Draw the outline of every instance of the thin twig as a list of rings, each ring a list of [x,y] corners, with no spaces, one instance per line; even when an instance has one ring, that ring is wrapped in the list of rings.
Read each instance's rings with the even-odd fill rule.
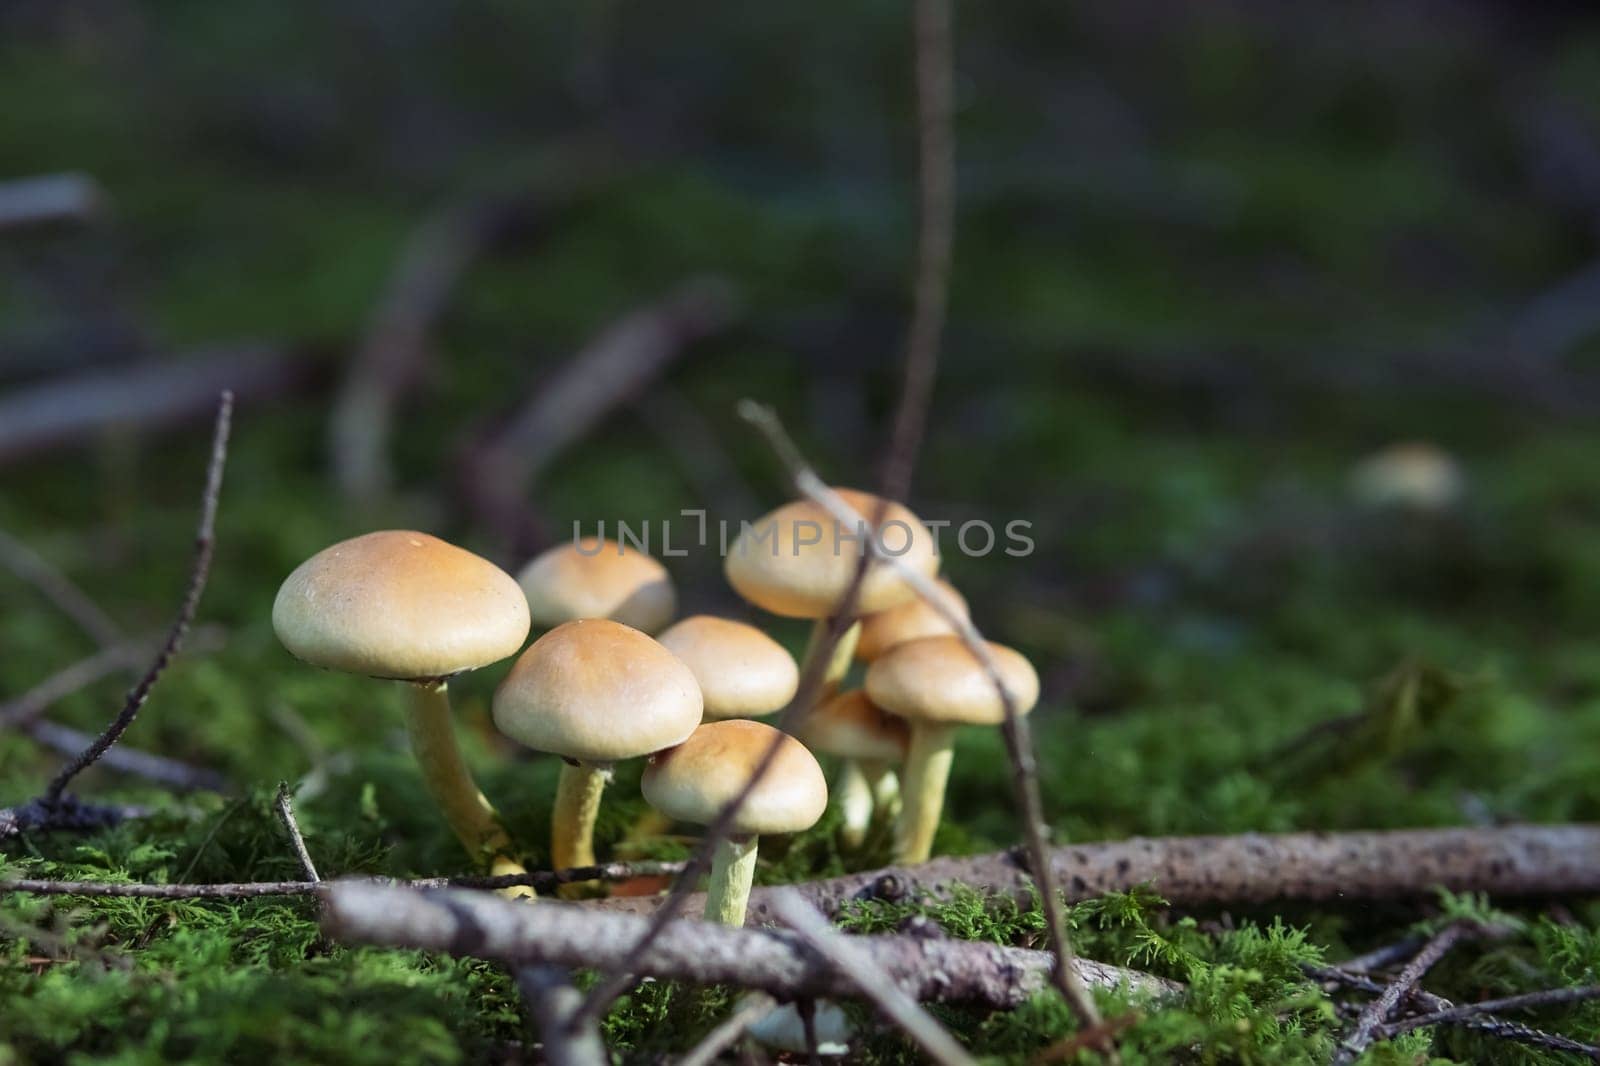
[[[187,588],[177,616],[162,647],[150,667],[129,693],[122,709],[107,729],[90,745],[59,772],[46,788],[43,798],[47,804],[59,801],[66,787],[76,775],[99,759],[133,723],[154,685],[182,645],[197,608],[208,577],[214,546],[216,513],[227,452],[233,406],[233,392],[223,391],[218,404],[206,482],[196,535],[194,559]]]
[[[990,649],[970,618],[954,610],[932,580],[891,553],[886,552],[874,537],[864,537],[865,554],[888,565],[949,623],[982,668],[1000,698],[1004,715],[1002,728],[1013,770],[1013,785],[1021,814],[1030,870],[1036,883],[1052,946],[1063,961],[1056,974],[1060,990],[1084,1028],[1098,1027],[1100,1015],[1090,995],[1077,979],[1075,969],[1066,963],[1072,956],[1063,906],[1049,860],[1048,832],[1045,826],[1030,732],[1026,718],[1018,713],[1015,699],[1004,681]],[[757,427],[788,466],[796,489],[850,529],[864,519],[828,486],[803,459],[773,410],[747,400],[740,403],[740,415]]]
[[[520,967],[516,974],[518,986],[527,1002],[540,1032],[544,1061],[550,1066],[601,1066],[611,1061],[594,1020],[573,1024],[573,1016],[582,1003],[583,997],[573,985],[567,973],[559,967],[546,965]]]
[[[1137,838],[1051,847],[1048,862],[1069,903],[1146,886],[1174,905],[1262,904],[1293,900],[1347,905],[1367,900],[1406,900],[1432,897],[1438,888],[1500,896],[1569,896],[1600,893],[1600,825],[1561,824],[1431,829]],[[827,916],[861,900],[916,901],[948,899],[955,890],[973,890],[1030,904],[1038,888],[1014,850],[967,856],[940,857],[923,864],[880,868],[792,886]],[[773,920],[772,888],[756,887],[751,894],[747,920],[755,925]],[[658,899],[614,898],[584,904],[596,908],[648,913],[659,907]]]
[[[136,666],[154,652],[157,646],[153,639],[132,641],[120,640],[56,672],[17,697],[0,704],[0,728],[22,728],[43,715],[54,703],[121,670]],[[223,644],[221,627],[197,627],[192,633],[188,645],[190,651],[215,649]]]
[[[710,1066],[723,1051],[739,1039],[754,1025],[771,1013],[777,1006],[777,1001],[764,993],[755,993],[745,997],[735,1012],[709,1032],[695,1046],[678,1059],[678,1066]]]
[[[115,647],[126,645],[126,639],[118,625],[73,581],[25,543],[0,530],[0,563],[22,580],[31,585],[67,616],[106,653]]]
[[[1582,1055],[1592,1058],[1600,1057],[1600,1048],[1491,1014],[1477,1014],[1463,1019],[1437,1023],[1461,1027],[1490,1037]],[[1325,985],[1342,985],[1373,994],[1381,993],[1385,986],[1362,974],[1347,972],[1335,967],[1305,967],[1306,974]],[[1435,1013],[1451,1010],[1456,1006],[1452,1001],[1417,987],[1408,996],[1407,1003]]]
[[[101,213],[105,206],[104,195],[100,185],[89,175],[77,171],[13,179],[0,183],[0,232],[47,224],[89,221]]]
[[[1426,943],[1426,938],[1419,935],[1411,935],[1393,943],[1378,948],[1340,963],[1338,969],[1353,973],[1363,973],[1386,968],[1414,956],[1419,949]]]
[[[324,882],[324,926],[329,935],[346,941],[447,952],[521,966],[536,963],[629,972],[702,984],[734,984],[785,999],[846,997],[858,994],[852,978],[841,974],[790,930],[734,928],[696,920],[677,920],[652,936],[648,919],[550,900],[530,907],[486,892],[422,891],[364,881]],[[1045,987],[1056,960],[1050,953],[958,939],[893,935],[857,938],[856,947],[908,995],[919,1001],[964,1001],[1002,1007],[1014,1006]],[[1135,993],[1170,996],[1178,987],[1145,974],[1079,962],[1080,977]],[[632,949],[650,935],[646,952],[635,960]]]
[[[315,885],[322,880],[309,853],[294,813],[292,796],[287,781],[279,783],[276,798],[276,811],[289,837],[291,846],[308,881]]]
[[[1460,941],[1474,931],[1475,926],[1466,922],[1455,922],[1442,929],[1429,940],[1383,991],[1362,1009],[1349,1036],[1341,1043],[1332,1061],[1335,1065],[1353,1063],[1378,1036],[1380,1028],[1407,995],[1416,988],[1422,977]]]
[[[126,745],[120,744],[106,751],[98,764],[103,768],[142,778],[182,792],[204,791],[226,793],[230,790],[229,782],[220,772]],[[21,726],[21,732],[30,739],[63,754],[73,755],[81,751],[95,739],[87,732],[46,720],[37,720]]]
[[[1531,1009],[1560,1006],[1600,999],[1600,984],[1576,987],[1552,989],[1456,1006],[1407,1018],[1380,1026],[1377,1031],[1377,1039],[1389,1039],[1414,1029],[1443,1024],[1455,1024],[1486,1015],[1512,1010]]]
[[[168,899],[245,898],[260,896],[313,894],[319,882],[304,880],[204,884],[72,881],[25,879],[0,880],[0,892],[19,891],[35,894]],[[659,876],[679,872],[684,864],[673,862],[640,862],[636,863],[612,863],[550,871],[534,871],[510,875],[425,878],[408,880],[374,879],[378,883],[421,889],[454,888],[489,890],[525,885],[547,892],[564,884],[591,881],[622,881],[643,876]]]
[[[781,891],[775,898],[774,904],[780,918],[808,942],[810,946],[852,981],[860,993],[906,1033],[925,1053],[930,1061],[951,1066],[976,1066],[976,1061],[953,1036],[885,974],[848,938],[840,934],[805,900],[793,891]]]

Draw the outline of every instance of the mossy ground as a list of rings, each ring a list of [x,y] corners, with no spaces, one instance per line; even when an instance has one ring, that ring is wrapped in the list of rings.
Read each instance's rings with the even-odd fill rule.
[[[1147,29],[1076,14],[962,9],[962,218],[948,356],[914,502],[923,516],[1032,521],[1035,554],[948,560],[981,625],[1037,662],[1047,694],[1035,717],[1049,815],[1060,838],[1600,818],[1600,430],[1520,394],[1397,369],[1387,353],[1496,343],[1504,317],[1594,254],[1584,215],[1529,154],[1527,100],[1591,132],[1600,118],[1600,33],[1581,23],[1518,22],[1512,51],[1491,14],[1405,15],[1294,28],[1237,13],[1164,13]],[[825,4],[812,23],[775,9],[733,22],[674,7],[596,30],[584,5],[383,16],[343,3],[330,30],[318,4],[126,12],[128,26],[20,21],[0,45],[0,115],[0,163],[8,174],[82,167],[107,184],[117,220],[100,234],[42,235],[0,246],[0,312],[19,335],[45,336],[80,313],[52,284],[135,309],[158,348],[265,335],[342,352],[357,334],[411,223],[432,203],[538,168],[552,136],[596,117],[572,87],[573,53],[602,33],[617,113],[682,144],[472,271],[438,335],[439,363],[396,443],[405,492],[388,510],[353,513],[327,489],[321,398],[240,411],[202,620],[227,627],[226,649],[174,665],[127,741],[225,771],[238,795],[176,797],[100,770],[81,779],[82,794],[153,803],[158,815],[101,834],[29,838],[5,847],[3,874],[166,881],[283,878],[296,870],[269,804],[279,778],[301,783],[300,818],[324,875],[454,873],[463,858],[426,803],[402,740],[397,687],[309,670],[281,652],[267,620],[275,584],[304,556],[337,538],[380,525],[415,524],[484,547],[442,486],[460,441],[609,319],[695,272],[720,270],[744,289],[746,324],[697,351],[673,376],[758,506],[784,496],[776,467],[731,413],[745,394],[776,403],[828,477],[866,483],[892,394],[911,222],[905,16],[898,6]],[[533,1037],[507,975],[484,963],[326,944],[308,901],[227,904],[11,897],[0,903],[0,1061],[512,1061]],[[1186,981],[1187,997],[1141,1016],[1123,1035],[1124,1061],[1313,1062],[1326,1057],[1343,1022],[1298,964],[1361,951],[1482,901],[1187,913],[1140,892],[1073,909],[1085,953]],[[2,474],[0,522],[80,581],[132,635],[164,627],[185,574],[204,451],[199,431],[163,437],[123,433]],[[540,481],[534,502],[559,536],[573,521],[660,520],[707,502],[670,442],[624,411]],[[1499,900],[1524,926],[1512,940],[1457,949],[1427,984],[1462,1000],[1598,979],[1600,908],[1577,897],[1548,910]],[[1344,479],[1355,458],[1402,437],[1438,440],[1466,464],[1471,493],[1448,519],[1365,512],[1349,505]],[[454,686],[471,760],[537,865],[557,765],[515,752],[487,722],[495,668]],[[962,734],[939,851],[976,851],[1016,841],[998,736]],[[10,575],[0,575],[0,693],[17,693],[92,649],[80,633]],[[610,1046],[634,1062],[682,1049],[714,1021],[726,1001],[650,982],[606,1019]],[[978,1053],[1020,1061],[1072,1028],[1060,1004],[1047,998],[999,1015],[936,1008]],[[1446,1031],[1375,1048],[1369,1061],[1553,1062],[1556,1056]],[[1037,944],[1039,915],[968,898],[929,912],[956,936]],[[830,824],[763,851],[765,880],[818,877],[882,858],[839,856]],[[1,800],[32,796],[56,761],[18,736],[0,736]],[[673,562],[687,610],[739,611],[709,556]],[[636,768],[624,768],[606,800],[602,855],[640,811]],[[117,680],[64,700],[54,716],[93,729],[119,704]],[[1533,1019],[1582,1040],[1600,1040],[1600,1007],[1590,1004]],[[1431,682],[1416,705],[1382,697],[1396,668]],[[873,906],[848,918],[861,931],[893,926],[904,909]],[[873,1061],[912,1061],[909,1046],[888,1033],[869,1041]],[[1366,710],[1369,718],[1295,745],[1315,725]]]

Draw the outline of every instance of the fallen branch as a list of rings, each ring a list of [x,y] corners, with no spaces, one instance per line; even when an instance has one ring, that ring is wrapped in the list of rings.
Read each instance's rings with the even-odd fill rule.
[[[206,482],[202,497],[201,514],[196,533],[194,559],[184,597],[166,640],[147,671],[129,692],[122,709],[105,731],[64,767],[47,786],[42,798],[48,806],[59,802],[66,787],[76,775],[94,763],[117,742],[134,721],[153,687],[182,646],[207,581],[214,547],[214,527],[231,426],[234,397],[230,391],[223,391],[218,404]]]
[[[578,1016],[584,998],[572,984],[567,974],[559,967],[536,965],[520,968],[516,974],[518,986],[528,1004],[540,1032],[544,1062],[551,1066],[603,1066],[610,1061],[596,1021]]]
[[[283,395],[304,386],[313,376],[309,360],[273,347],[256,346],[219,350],[182,359],[76,375],[0,395],[0,463],[30,452],[83,440],[110,426],[154,427],[189,422],[214,409],[218,393],[227,388],[242,402]]]
[[[1600,984],[1576,987],[1553,989],[1450,1007],[1400,1020],[1379,1027],[1376,1034],[1379,1039],[1389,1039],[1415,1029],[1444,1024],[1458,1024],[1508,1010],[1533,1009],[1556,1006],[1563,1006],[1600,999]]]
[[[105,652],[113,646],[125,644],[125,639],[119,627],[78,585],[26,544],[0,530],[0,563],[37,590],[72,620]]]
[[[852,982],[860,995],[870,1001],[921,1048],[930,1061],[957,1066],[976,1066],[976,1061],[955,1038],[878,967],[867,952],[860,950],[860,939],[843,936],[813,907],[792,891],[779,890],[775,902],[779,915],[785,923],[838,971]]]
[[[1177,906],[1260,903],[1286,899],[1325,902],[1428,897],[1438,888],[1506,897],[1600,893],[1600,825],[1560,824],[1556,825],[1397,830],[1343,833],[1306,833],[1140,838],[1051,848],[1048,860],[1069,903],[1147,885]],[[854,900],[944,899],[961,887],[1029,902],[1037,889],[1014,850],[966,857],[945,857],[918,866],[885,868],[792,886],[823,913],[832,915]],[[776,920],[769,887],[752,890],[747,923],[759,924]],[[647,913],[659,904],[651,898],[616,898],[582,904],[589,907]]]
[[[1436,933],[1402,969],[1393,981],[1384,986],[1383,990],[1360,1011],[1350,1035],[1341,1042],[1332,1060],[1335,1066],[1344,1066],[1355,1061],[1377,1037],[1379,1029],[1406,997],[1418,987],[1421,980],[1432,967],[1445,957],[1454,946],[1473,932],[1475,927],[1468,922],[1454,922]]]
[[[68,795],[55,802],[47,804],[39,798],[18,806],[0,809],[0,840],[30,832],[69,831],[92,831],[113,826],[125,820],[142,817],[150,812],[145,806],[83,803]]]
[[[104,753],[99,761],[101,767],[145,779],[182,792],[206,791],[224,793],[230,790],[229,781],[217,771],[125,745],[117,745]],[[21,732],[33,740],[66,755],[78,754],[94,741],[94,737],[83,731],[41,719],[21,726]]]
[[[1600,1059],[1600,1049],[1558,1034],[1549,1033],[1525,1024],[1485,1013],[1475,1013],[1469,1016],[1430,1023],[1458,1026],[1495,1038],[1577,1054]],[[1327,986],[1342,985],[1373,994],[1380,994],[1385,986],[1360,973],[1346,971],[1337,967],[1306,967],[1307,975]],[[1449,1000],[1417,987],[1408,995],[1408,1003],[1428,1011],[1438,1013],[1452,1010],[1456,1005]]]
[[[462,486],[466,502],[518,552],[531,548],[527,503],[529,489],[548,464],[613,410],[636,396],[695,343],[727,327],[735,310],[730,286],[718,278],[701,278],[685,283],[657,303],[632,311],[605,329],[539,387],[499,433],[470,449],[463,463]]]
[[[352,942],[438,951],[490,959],[517,967],[536,963],[637,973],[699,984],[730,983],[785,999],[856,996],[856,985],[789,931],[734,929],[694,920],[675,920],[661,929],[642,956],[624,966],[633,946],[649,934],[650,922],[639,916],[609,913],[551,900],[528,907],[484,893],[415,890],[360,881],[326,882],[324,928],[331,937]],[[852,944],[915,1001],[970,1001],[998,1007],[1014,1006],[1045,986],[1056,959],[1049,953],[976,942],[908,936],[854,937]],[[1178,987],[1151,976],[1077,959],[1075,965],[1084,983],[1163,996]]]
[[[92,177],[82,173],[70,172],[23,178],[0,182],[0,231],[66,222],[82,222],[91,220],[103,211],[104,198],[101,188]]]
[[[205,884],[77,881],[20,878],[0,881],[0,892],[19,891],[35,894],[117,898],[124,897],[174,900],[191,899],[227,899],[314,894],[321,881],[301,880]],[[565,884],[592,881],[623,881],[645,876],[661,876],[679,872],[685,864],[674,862],[608,863],[553,871],[533,871],[510,875],[426,878],[409,880],[373,879],[378,883],[420,889],[455,888],[490,890],[526,885],[545,893]]]

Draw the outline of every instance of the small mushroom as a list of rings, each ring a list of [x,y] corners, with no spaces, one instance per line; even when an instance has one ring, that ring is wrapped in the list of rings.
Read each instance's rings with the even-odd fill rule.
[[[659,561],[648,554],[615,541],[590,537],[549,549],[531,560],[516,578],[527,598],[533,622],[547,628],[578,619],[608,618],[647,633],[655,633],[670,622],[676,611],[676,594],[669,574]]]
[[[735,926],[743,924],[755,867],[758,834],[799,832],[815,824],[827,805],[827,785],[815,757],[799,742],[762,723],[737,719],[701,724],[683,743],[654,755],[643,773],[642,790],[648,803],[671,818],[706,826],[746,787],[775,739],[780,745],[776,756],[745,801],[724,838],[716,846],[707,892],[705,919]]]
[[[798,685],[798,669],[791,653],[762,631],[745,623],[699,614],[675,623],[658,637],[661,644],[680,658],[694,674],[704,698],[705,720],[758,717],[779,711],[793,699]]]
[[[908,750],[910,729],[906,720],[887,713],[871,701],[861,689],[841,693],[809,713],[796,730],[796,736],[812,751],[845,758],[833,793],[843,815],[842,841],[850,848],[859,848],[866,838],[876,812],[881,818],[889,815],[898,799],[897,781],[891,766],[901,764]]]
[[[894,646],[912,640],[930,636],[949,635],[955,632],[948,620],[926,599],[920,595],[905,603],[870,614],[862,619],[860,636],[855,649],[855,658],[862,662],[870,663]],[[966,599],[946,580],[939,579],[934,582],[943,603],[961,618],[969,617]]]
[[[986,669],[958,636],[935,636],[898,644],[875,661],[866,674],[866,694],[887,712],[907,719],[912,733],[903,775],[903,808],[896,827],[895,856],[897,862],[915,863],[927,861],[941,813],[953,754],[952,743],[956,728],[963,724],[997,725],[1004,721],[1004,706]],[[1028,713],[1038,700],[1039,680],[1032,666],[1021,654],[1000,644],[987,644],[1018,714]]]
[[[291,654],[308,663],[342,672],[408,682],[412,692],[407,721],[412,746],[427,787],[455,834],[474,857],[488,859],[495,874],[525,872],[503,853],[511,844],[493,809],[477,787],[458,749],[452,723],[447,683],[452,676],[506,659],[520,648],[530,628],[528,606],[515,581],[491,562],[423,532],[382,530],[335,544],[302,563],[282,584],[273,607],[274,631]]]
[[[724,566],[727,580],[744,599],[776,615],[816,620],[804,659],[808,662],[817,652],[831,612],[852,583],[864,546],[863,539],[881,503],[878,497],[854,489],[833,490],[862,517],[856,529],[835,521],[830,513],[810,500],[793,501],[744,526],[729,550]],[[936,573],[940,562],[930,533],[917,516],[901,504],[889,502],[877,529],[886,549],[897,554],[901,562],[931,577]],[[869,569],[861,585],[856,609],[860,615],[884,610],[912,599],[916,592],[891,567],[876,565]],[[825,688],[818,701],[830,697],[848,668],[859,629],[858,624],[839,642],[825,675]]]
[[[492,714],[502,732],[533,749],[558,755],[564,759],[552,819],[552,858],[557,869],[594,865],[593,829],[603,791],[616,761],[644,756],[684,741],[702,720],[701,691],[688,667],[648,635],[614,620],[590,619],[568,622],[543,635],[521,655],[495,693]],[[562,895],[582,895],[583,886],[567,885]]]

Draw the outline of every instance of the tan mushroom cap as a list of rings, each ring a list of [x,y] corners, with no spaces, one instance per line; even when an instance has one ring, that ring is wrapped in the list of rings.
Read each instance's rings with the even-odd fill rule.
[[[502,732],[533,749],[584,762],[603,763],[643,756],[683,741],[702,720],[701,691],[688,667],[648,635],[620,623],[600,618],[567,622],[544,634],[527,649],[498,688],[493,699],[493,718]]]
[[[1004,721],[1004,709],[998,693],[979,660],[957,636],[938,636],[919,639],[895,646],[873,663],[866,674],[866,693],[886,711],[913,721],[994,725]],[[1020,715],[1029,712],[1038,701],[1039,678],[1029,661],[1014,650],[989,641],[988,648]]]
[[[919,595],[910,601],[869,615],[863,619],[854,656],[862,662],[872,662],[893,646],[924,637],[953,634],[955,630],[942,614],[923,597]],[[946,604],[961,617],[968,617],[969,611],[965,598],[947,581],[940,579],[935,584]]]
[[[682,744],[653,756],[642,777],[642,794],[656,809],[677,820],[706,825],[742,790],[777,737],[782,745],[769,769],[748,797],[730,830],[737,835],[795,832],[811,827],[820,817],[827,805],[827,786],[821,769],[813,755],[798,741],[765,724],[746,720],[729,720],[702,724]]]
[[[659,636],[658,641],[687,665],[698,681],[704,700],[704,717],[710,720],[767,715],[784,708],[794,697],[800,676],[795,660],[785,648],[762,631],[745,623],[699,614],[675,623]]]
[[[909,726],[905,720],[888,713],[872,702],[864,691],[856,689],[838,695],[809,712],[795,734],[810,750],[846,758],[895,762],[903,760],[909,744]]]
[[[607,618],[652,634],[670,622],[676,611],[676,593],[669,574],[659,561],[643,552],[611,540],[589,537],[550,548],[533,559],[522,569],[517,580],[526,595],[533,620],[544,627],[584,618]]]
[[[869,549],[858,538],[876,513],[879,498],[850,488],[833,490],[861,516],[856,526],[836,522],[829,512],[809,500],[792,501],[742,528],[725,558],[725,577],[744,599],[772,613],[788,617],[822,618],[832,611],[852,581],[861,553]],[[931,534],[916,515],[899,503],[890,502],[878,535],[887,552],[898,554],[899,560],[931,578],[938,570],[939,560]],[[880,562],[870,569],[860,591],[858,611],[863,614],[883,610],[909,600],[915,593],[893,569]]]
[[[531,627],[527,603],[515,581],[493,563],[426,533],[399,530],[374,532],[335,544],[311,557],[292,572],[280,588],[273,607],[273,626],[280,640],[294,656],[315,665],[361,675],[408,680],[441,678],[490,664],[516,653]]]

